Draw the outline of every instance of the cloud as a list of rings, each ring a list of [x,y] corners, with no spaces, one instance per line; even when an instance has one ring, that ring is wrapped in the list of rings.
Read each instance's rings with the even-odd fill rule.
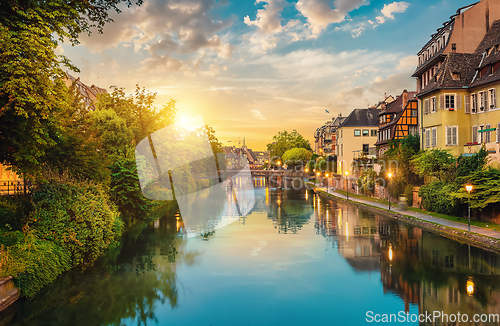
[[[255,4],[262,2],[267,4],[264,5],[264,9],[258,9],[255,20],[251,20],[248,14],[244,19],[244,23],[250,26],[256,26],[260,32],[267,34],[276,33],[281,32],[282,28],[281,23],[281,12],[283,9],[283,0],[256,0]]]
[[[353,38],[356,38],[360,36],[365,30],[365,28],[364,27],[360,27],[356,29],[353,29],[351,32]]]
[[[410,3],[404,2],[392,2],[394,3],[384,5],[383,10],[382,8],[381,12],[384,16],[388,18],[393,19],[395,18],[393,14],[394,13],[404,13],[407,8],[408,8],[409,4]]]
[[[306,18],[312,33],[310,37],[317,38],[321,32],[333,23],[339,23],[344,20],[349,12],[358,8],[367,2],[364,0],[335,0],[334,4],[336,8],[332,8],[327,0],[299,0],[296,4],[297,10]]]
[[[257,119],[262,120],[267,120],[266,117],[264,117],[260,111],[254,109],[252,110],[251,111],[251,112]]]
[[[370,84],[370,91],[380,94],[386,93],[389,94],[399,94],[405,89],[410,90],[414,90],[416,86],[415,82],[410,76],[407,72],[399,72],[401,73],[391,74],[385,79],[378,75]]]
[[[404,13],[409,6],[410,4],[406,2],[394,2],[389,4],[385,4],[381,12],[384,16],[377,16],[376,19],[379,24],[383,24],[388,19],[395,19],[394,14],[395,13]]]
[[[186,62],[182,61],[202,49],[214,52],[219,58],[230,59],[234,47],[229,42],[224,42],[218,34],[233,24],[231,19],[213,19],[211,12],[222,5],[220,1],[212,0],[147,0],[142,6],[130,8],[123,8],[121,14],[113,13],[109,15],[115,22],[105,25],[103,34],[94,33],[91,37],[82,37],[81,41],[90,52],[101,52],[105,49],[121,46],[128,47],[132,45],[135,52],[144,52],[145,55],[149,55],[147,66],[154,69],[155,65],[162,69],[175,70],[187,66]],[[174,52],[183,55],[183,59],[175,59]]]

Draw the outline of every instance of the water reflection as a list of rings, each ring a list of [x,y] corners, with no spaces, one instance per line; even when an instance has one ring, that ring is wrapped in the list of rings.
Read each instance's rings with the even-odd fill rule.
[[[370,271],[379,270],[384,292],[399,296],[405,302],[405,311],[409,311],[411,304],[417,305],[420,313],[440,311],[446,314],[468,314],[471,318],[475,314],[497,314],[500,310],[500,263],[497,254],[444,238],[410,225],[404,224],[349,206],[345,206],[333,201],[328,200],[315,209],[315,226],[317,233],[329,239],[332,243],[332,248],[337,248],[352,268],[357,271]],[[487,322],[480,325],[489,325]]]
[[[217,230],[203,239],[199,237],[188,239],[181,236],[183,223],[179,213],[165,217],[146,227],[136,229],[126,235],[120,245],[83,272],[75,271],[64,275],[48,286],[32,300],[22,302],[14,313],[0,318],[0,325],[292,325],[365,325],[365,311],[372,310],[381,313],[396,313],[402,310],[413,313],[440,311],[449,314],[499,313],[500,309],[500,269],[498,255],[459,243],[345,204],[323,198],[305,189],[295,191],[268,187],[264,178],[253,182],[255,189],[255,206],[247,218]]]

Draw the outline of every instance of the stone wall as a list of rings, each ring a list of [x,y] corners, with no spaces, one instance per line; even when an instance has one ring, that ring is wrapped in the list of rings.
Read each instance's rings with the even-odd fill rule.
[[[20,298],[19,290],[14,286],[14,284],[11,276],[8,277],[0,278],[0,312],[4,310]]]

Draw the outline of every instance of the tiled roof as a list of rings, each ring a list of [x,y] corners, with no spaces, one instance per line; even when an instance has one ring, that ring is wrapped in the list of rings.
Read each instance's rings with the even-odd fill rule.
[[[485,35],[485,36],[481,42],[478,46],[475,52],[478,53],[482,53],[492,48],[492,47],[500,44],[500,20],[498,20],[494,22],[489,30]]]
[[[378,122],[378,113],[381,111],[378,109],[354,109],[351,113],[345,120],[340,127],[350,127],[361,126],[378,127],[379,123]]]
[[[381,115],[385,113],[398,113],[404,111],[405,107],[403,107],[403,94],[402,94],[393,102],[388,104],[386,108],[386,109],[379,113],[379,115]],[[417,92],[407,92],[408,96],[407,100],[409,101],[410,100],[416,96]]]
[[[450,53],[445,60],[437,73],[429,83],[421,90],[421,94],[426,93],[441,88],[461,88],[470,84],[474,77],[477,67],[482,59],[482,55],[477,53],[472,54],[466,53]],[[457,74],[457,76],[453,75]]]

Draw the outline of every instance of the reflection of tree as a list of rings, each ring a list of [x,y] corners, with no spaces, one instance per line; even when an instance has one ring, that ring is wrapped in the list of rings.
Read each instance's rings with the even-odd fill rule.
[[[146,325],[149,320],[157,322],[155,314],[156,305],[168,303],[172,309],[178,305],[178,292],[175,261],[182,261],[189,265],[194,264],[197,253],[183,251],[183,240],[177,236],[175,219],[162,218],[157,228],[138,227],[124,236],[120,246],[110,251],[107,256],[101,258],[91,267],[83,271],[72,271],[63,275],[43,290],[33,299],[24,303],[16,314],[17,323],[21,325],[121,325],[122,320],[127,319],[132,320],[139,325]]]
[[[268,217],[273,219],[276,227],[280,233],[297,233],[304,225],[308,223],[313,212],[311,205],[305,205],[303,201],[304,191],[306,190],[269,190],[270,201]]]

